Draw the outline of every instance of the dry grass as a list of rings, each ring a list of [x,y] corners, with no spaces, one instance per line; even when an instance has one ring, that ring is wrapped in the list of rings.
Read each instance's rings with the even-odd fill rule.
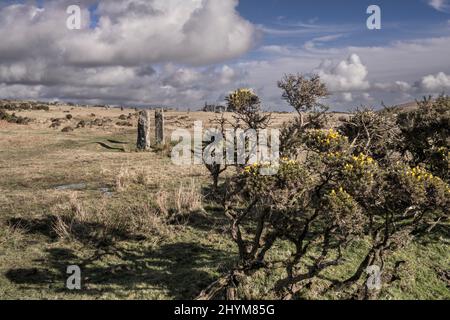
[[[127,189],[132,179],[129,171],[128,168],[124,167],[122,167],[117,175],[115,179],[115,189],[117,192],[121,192]]]
[[[128,190],[131,186],[136,185],[147,187],[158,188],[159,186],[159,181],[155,179],[155,176],[148,167],[144,167],[134,168],[128,166],[122,166],[119,170],[117,174],[114,179],[115,191],[122,192]]]
[[[134,175],[134,179],[135,183],[145,186],[147,186],[151,184],[151,176],[148,168],[143,167],[138,169],[137,169]]]
[[[132,239],[139,236],[145,237],[156,236],[166,236],[172,233],[171,226],[165,215],[161,214],[153,203],[143,202],[137,202],[132,205],[122,205],[119,210],[115,207],[104,197],[99,200],[95,207],[88,203],[84,203],[78,197],[76,193],[70,193],[66,201],[62,200],[62,204],[57,205],[53,211],[55,212],[54,220],[52,227],[53,232],[62,240],[75,241],[92,244],[96,246],[112,243],[114,241]]]
[[[176,192],[175,197],[175,208],[178,213],[188,212],[199,211],[203,210],[202,201],[202,197],[199,191],[197,186],[195,184],[192,180],[189,186],[185,187],[181,185]]]
[[[183,224],[187,222],[190,213],[203,211],[203,198],[193,179],[187,187],[180,185],[176,190],[169,192],[161,189],[155,196],[155,201],[157,205],[159,213],[172,223],[179,223]]]
[[[0,225],[0,248],[4,248],[8,243],[13,249],[18,249],[23,242],[26,237],[27,230],[26,226],[20,225],[21,224],[17,224],[13,225]]]
[[[235,247],[222,228],[226,223],[215,207],[203,199],[201,188],[210,183],[208,173],[203,166],[175,167],[163,152],[135,152],[136,127],[119,127],[115,125],[122,114],[134,113],[134,109],[115,109],[52,107],[49,112],[38,111],[18,112],[18,115],[37,119],[28,126],[0,123],[0,151],[0,170],[0,298],[11,299],[118,299],[191,299],[221,274],[236,257]],[[406,286],[396,286],[385,294],[385,298],[449,298],[447,286],[432,271],[437,267],[444,270],[448,265],[448,246],[435,244],[431,246],[413,245],[401,258],[413,261],[416,278]],[[215,114],[199,112],[166,112],[167,136],[176,128],[192,128],[193,121],[202,120],[206,128]],[[80,292],[66,292],[61,272],[67,265],[85,263],[88,275],[85,290]],[[104,126],[81,128],[67,134],[50,128],[51,118],[65,118],[69,109],[74,118],[62,122],[75,127],[78,121],[97,118],[114,120]],[[266,292],[271,282],[263,275],[256,275],[249,285],[247,296],[267,298]],[[56,190],[56,186],[84,183],[86,187],[78,191]],[[292,117],[288,114],[275,114],[273,127],[280,127],[282,122]],[[94,252],[113,248],[110,255],[92,258]],[[273,258],[288,253],[288,248],[280,247]],[[356,265],[360,256],[358,251],[350,255]],[[348,274],[348,270],[339,270],[331,276]],[[111,192],[105,195],[101,190],[107,189]]]
[[[169,198],[170,200],[170,195],[168,192],[160,190],[156,195],[156,197],[155,197],[158,208],[160,215],[165,217],[169,217],[170,211],[169,212],[170,207]]]

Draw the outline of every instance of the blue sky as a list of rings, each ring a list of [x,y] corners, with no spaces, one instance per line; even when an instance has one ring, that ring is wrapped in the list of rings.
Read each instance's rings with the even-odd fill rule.
[[[386,0],[382,1],[366,0],[267,0],[260,1],[255,0],[241,0],[238,6],[238,11],[246,18],[254,23],[269,24],[272,20],[276,25],[278,17],[282,17],[290,21],[296,22],[301,21],[306,22],[311,19],[317,20],[323,23],[330,23],[341,24],[352,23],[357,24],[365,21],[364,16],[360,14],[365,12],[367,7],[374,4],[380,6],[383,10],[384,20],[389,23],[410,22],[418,21],[431,23],[440,18],[446,18],[446,15],[432,8],[426,0]]]
[[[430,6],[430,0],[386,0],[382,1],[364,0],[240,0],[236,9],[242,17],[254,24],[268,30],[272,30],[274,34],[266,32],[257,45],[299,46],[313,38],[335,34],[342,36],[333,41],[322,43],[323,47],[380,45],[399,40],[405,40],[431,36],[441,36],[447,34],[450,24],[450,15],[446,12],[441,12]],[[367,30],[366,21],[369,16],[366,11],[369,5],[379,5],[382,10],[382,30]],[[97,3],[87,6],[91,12],[91,28],[98,24]],[[46,0],[39,0],[38,4],[43,5]]]
[[[165,104],[183,108],[196,108],[206,101],[220,103],[228,92],[238,87],[250,87],[260,95],[267,109],[290,110],[281,99],[276,83],[286,73],[319,74],[333,94],[329,102],[334,110],[347,110],[363,104],[377,106],[383,102],[395,104],[411,101],[426,94],[439,94],[450,90],[450,0],[314,0],[102,0],[62,0],[16,1],[8,0],[0,2],[0,90],[0,96],[53,100],[68,100],[92,103],[151,105]],[[80,30],[66,29],[67,5],[80,5],[82,25]],[[378,5],[381,9],[382,30],[368,30],[366,26],[368,5]]]
[[[312,37],[323,35],[338,34],[344,33],[345,36],[322,45],[327,46],[369,46],[386,44],[392,41],[412,39],[430,36],[440,36],[448,33],[450,17],[448,13],[438,11],[430,6],[427,0],[387,0],[383,1],[363,0],[343,0],[339,1],[333,0],[266,0],[262,1],[254,0],[241,0],[238,7],[239,13],[254,24],[277,30],[291,31],[292,35],[268,34],[263,39],[263,44],[278,45],[299,46]],[[382,13],[382,30],[367,30],[366,23],[367,15],[365,10],[372,4],[380,6]],[[308,31],[302,34],[301,30]]]
[[[450,26],[449,1],[411,0],[380,1],[362,0],[344,0],[340,1],[326,0],[305,1],[285,0],[268,0],[264,1],[248,0],[241,0],[237,9],[242,16],[266,31],[260,41],[260,47],[290,48],[296,58],[301,59],[308,55],[305,45],[313,39],[324,39],[313,43],[319,54],[328,51],[343,51],[351,53],[349,48],[360,48],[363,52],[375,46],[383,58],[386,66],[384,72],[377,78],[373,77],[372,82],[379,82],[371,85],[379,89],[384,82],[390,82],[392,88],[403,87],[405,81],[416,87],[426,72],[418,69],[416,65],[411,64],[398,71],[403,74],[396,79],[396,60],[400,58],[386,53],[398,44],[435,39],[442,39],[449,36]],[[367,103],[379,106],[381,102],[394,103],[402,103],[419,97],[423,92],[394,94],[391,88],[378,92],[370,92],[372,96],[369,101],[351,101],[354,105]],[[369,16],[366,12],[368,6],[375,4],[381,8],[382,30],[367,30],[366,21]],[[270,60],[266,51],[253,50],[244,59]],[[450,72],[449,63],[429,67],[429,73]],[[374,54],[360,55],[364,64],[371,64],[371,59]],[[342,110],[349,109],[347,101],[337,101]],[[436,48],[440,51],[450,53],[446,47]],[[369,69],[367,79],[377,71]],[[333,60],[333,53],[324,58]],[[433,59],[431,52],[426,59]],[[427,65],[428,61],[416,61]],[[447,88],[439,87],[443,93]],[[349,96],[349,92],[341,94]]]
[[[240,15],[255,25],[263,26],[269,29],[284,31],[287,35],[273,34],[275,35],[266,34],[260,42],[270,45],[300,45],[317,34],[331,34],[345,31],[347,35],[335,42],[330,42],[329,45],[377,45],[390,41],[410,39],[425,36],[445,34],[449,27],[450,15],[446,12],[441,12],[430,6],[429,0],[386,0],[382,1],[364,0],[240,0],[237,9]],[[372,4],[379,5],[382,10],[382,19],[383,29],[375,31],[371,31],[366,28],[367,17],[366,10]],[[96,14],[97,4],[93,4],[88,7],[92,14],[91,26],[95,27],[99,19]],[[45,0],[41,0],[37,3],[42,6]]]

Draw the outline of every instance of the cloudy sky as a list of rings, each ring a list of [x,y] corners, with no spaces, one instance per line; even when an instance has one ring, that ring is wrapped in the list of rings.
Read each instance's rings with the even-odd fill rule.
[[[379,106],[382,100],[388,104],[408,102],[425,94],[450,93],[450,0],[239,0],[91,0],[3,1],[0,4],[0,98],[15,98],[134,105],[168,105],[181,108],[200,108],[206,100],[211,103],[222,102],[225,95],[236,87],[251,87],[260,95],[267,109],[288,110],[280,98],[281,94],[275,83],[286,73],[318,73],[333,93],[329,101],[335,110],[349,110],[361,104]],[[367,7],[375,3],[381,8],[382,30],[369,30],[366,25]],[[80,5],[82,24],[80,30],[69,30],[66,26],[68,15],[66,11],[69,5]]]

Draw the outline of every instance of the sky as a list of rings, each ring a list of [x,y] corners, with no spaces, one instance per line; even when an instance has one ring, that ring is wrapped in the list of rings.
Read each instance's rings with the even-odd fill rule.
[[[327,102],[335,111],[347,111],[363,105],[378,107],[383,103],[390,105],[409,102],[424,95],[446,93],[450,92],[450,0],[313,0],[80,0],[8,1],[0,1],[0,98],[71,101],[81,103],[138,106],[168,106],[184,109],[199,109],[205,102],[222,104],[228,92],[241,87],[252,88],[261,98],[266,110],[291,110],[282,100],[277,81],[288,73],[318,74],[332,93]],[[381,30],[369,30],[366,23],[369,16],[366,9],[371,5],[377,5],[381,10]],[[81,10],[81,27],[78,31],[67,28],[66,23],[70,15],[66,11],[69,5],[78,5]]]

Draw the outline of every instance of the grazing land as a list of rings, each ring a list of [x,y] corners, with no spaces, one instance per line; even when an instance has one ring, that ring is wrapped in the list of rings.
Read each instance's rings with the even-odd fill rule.
[[[15,116],[32,119],[28,124],[19,124],[0,119],[0,299],[192,299],[229,269],[238,258],[237,248],[229,235],[229,224],[219,205],[211,196],[209,173],[204,166],[175,166],[169,157],[170,149],[162,148],[146,152],[136,152],[137,112],[133,109],[65,106],[50,106],[49,110],[30,110],[16,111]],[[404,261],[398,272],[399,278],[381,291],[380,299],[450,299],[449,265],[450,260],[448,239],[440,234],[433,234],[420,242],[412,242],[394,255],[387,258],[386,264]],[[346,267],[338,266],[326,270],[322,277],[313,279],[303,297],[310,299],[340,299],[339,294],[323,292],[330,278],[344,279],[354,272],[349,266],[357,267],[368,244],[362,237],[346,248]],[[266,275],[262,269],[252,274],[241,295],[253,299],[269,299],[274,297],[269,289],[284,274],[284,268],[279,268],[279,272]],[[192,129],[194,121],[201,120],[206,127],[217,115],[212,112],[165,112],[166,134],[170,139],[170,132],[178,128]],[[82,271],[82,290],[66,290],[66,268],[70,265],[79,265]],[[287,256],[292,248],[288,242],[278,241],[266,259],[274,262]],[[271,126],[279,128],[294,116],[290,113],[274,114]],[[333,115],[329,126],[336,126],[345,115]]]

